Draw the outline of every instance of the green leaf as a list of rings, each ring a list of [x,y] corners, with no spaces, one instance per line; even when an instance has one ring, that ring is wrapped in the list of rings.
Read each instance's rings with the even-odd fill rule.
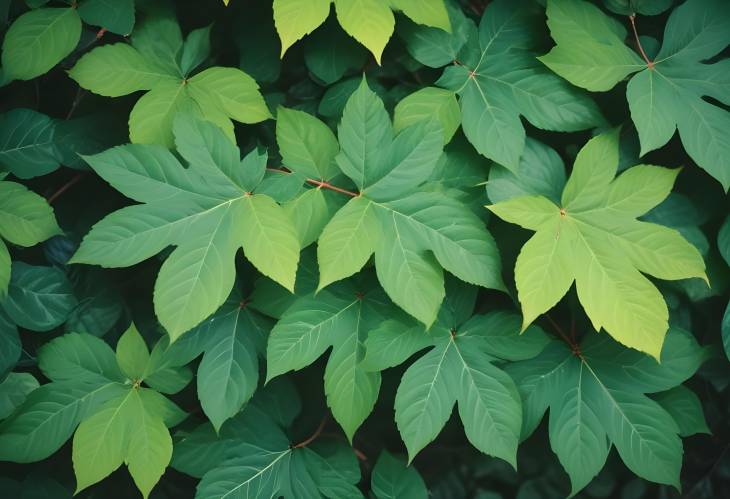
[[[450,416],[454,403],[458,401],[459,412],[468,440],[481,451],[504,460],[516,467],[516,451],[519,440],[522,415],[519,393],[511,378],[503,371],[490,363],[494,359],[482,350],[482,339],[473,337],[468,331],[435,326],[435,331],[431,332],[433,348],[411,365],[405,373],[398,388],[395,401],[396,421],[400,433],[407,447],[410,461],[424,447],[437,436]]]
[[[46,377],[56,382],[71,382],[82,379],[103,384],[111,381],[124,382],[124,377],[118,366],[112,350],[103,340],[87,334],[69,333],[51,340],[38,350],[38,366]]]
[[[340,28],[334,18],[330,18],[326,23],[309,37],[305,46],[304,58],[307,68],[320,80],[329,85],[338,81],[348,72],[357,70],[363,67],[367,58],[367,52],[351,37]]]
[[[245,215],[242,219],[242,235],[244,253],[249,260],[263,273],[293,292],[300,247],[295,228],[287,216],[285,211],[270,197],[260,194],[245,196],[243,203],[246,208]]]
[[[394,110],[393,127],[396,133],[411,125],[424,120],[430,120],[433,116],[437,116],[441,124],[444,134],[444,144],[448,143],[456,132],[461,122],[460,112],[455,94],[447,90],[431,87],[427,87],[411,94],[399,101]]]
[[[94,411],[102,404],[126,391],[124,387],[118,383],[108,382],[102,384],[85,380],[75,380],[48,384],[33,391],[16,413],[3,423],[0,429],[0,459],[24,463],[38,461],[46,458],[58,450],[70,437],[78,424],[85,416]]]
[[[209,57],[210,53],[210,32],[212,25],[193,30],[189,34],[183,45],[180,64],[182,73],[186,75],[191,71],[195,69]]]
[[[5,243],[0,238],[0,299],[4,299],[7,295],[9,283],[11,278],[11,258]]]
[[[662,47],[651,65],[643,61],[638,54],[625,45],[626,29],[595,6],[581,0],[549,0],[547,12],[551,35],[558,45],[540,59],[551,69],[574,84],[595,91],[609,90],[632,73],[639,73],[631,78],[627,86],[627,98],[632,117],[639,135],[642,155],[665,145],[677,129],[686,151],[697,164],[720,182],[726,191],[730,186],[730,166],[727,161],[730,145],[727,131],[730,124],[730,118],[724,110],[704,100],[705,95],[728,105],[730,98],[719,83],[728,66],[727,58],[707,65],[700,62],[712,58],[728,45],[727,37],[722,36],[730,26],[730,16],[720,0],[690,0],[673,10],[666,24]]]
[[[273,0],[273,11],[275,26],[281,40],[281,54],[282,58],[289,47],[306,35],[311,33],[326,20],[329,14],[331,0]]]
[[[416,469],[412,467],[408,467],[405,463],[393,456],[384,449],[380,455],[373,470],[371,481],[371,487],[373,493],[377,499],[425,499],[428,495],[425,483]]]
[[[79,14],[81,18],[85,23],[96,26],[100,26],[113,33],[121,35],[128,35],[134,26],[135,18],[134,0],[122,0],[111,2],[107,0],[85,0],[78,7]]]
[[[534,58],[540,42],[537,36],[541,14],[537,5],[529,1],[511,2],[505,0],[490,3],[483,15],[478,34],[473,33],[459,55],[461,64],[448,67],[437,84],[459,93],[464,133],[478,152],[515,172],[525,146],[525,131],[520,119],[520,114],[538,128],[560,131],[574,131],[589,128],[600,124],[604,121],[594,102],[559,78],[555,78]]]
[[[116,347],[116,359],[119,366],[123,373],[131,380],[140,380],[143,378],[150,360],[150,355],[146,344],[133,322],[119,340]]]
[[[198,396],[205,413],[211,422],[218,433],[222,424],[237,413],[255,392],[258,381],[258,363],[256,351],[257,338],[264,338],[265,331],[261,331],[260,319],[250,310],[238,308],[223,315],[215,317],[215,324],[211,323],[212,331],[207,331],[209,337],[203,358],[198,369],[197,382]]]
[[[700,433],[710,434],[711,433],[707,425],[700,400],[694,392],[682,385],[679,385],[665,392],[657,394],[653,397],[672,417],[679,427],[679,435],[685,437]]]
[[[136,391],[130,388],[122,394],[110,400],[96,412],[80,424],[74,436],[72,452],[73,465],[76,478],[76,493],[102,480],[122,465],[125,459],[129,440],[134,430],[145,431],[141,428],[132,428],[130,424],[135,417],[135,408]]]
[[[72,291],[71,286],[62,270],[52,267],[33,266],[20,262],[14,262],[12,266],[11,279],[8,289],[8,296],[0,304],[5,313],[19,326],[35,331],[48,331],[64,323],[70,313],[77,305],[77,301]]]
[[[154,300],[156,313],[173,340],[213,313],[226,299],[234,282],[234,257],[239,246],[256,267],[289,289],[293,289],[299,249],[296,231],[282,209],[270,198],[261,194],[250,195],[227,175],[239,163],[221,162],[230,155],[220,155],[219,147],[227,141],[218,128],[208,123],[196,123],[190,115],[181,115],[175,126],[176,140],[181,146],[179,152],[192,163],[186,170],[170,152],[158,146],[126,145],[86,158],[96,172],[124,194],[146,204],[124,208],[102,220],[85,238],[71,262],[100,264],[107,266],[128,266],[155,255],[171,243],[177,246],[163,265],[156,283]]]
[[[151,404],[147,395],[154,392],[140,391],[133,392],[136,409],[133,417],[130,437],[125,460],[132,478],[145,499],[149,496],[150,492],[163,475],[171,459],[173,451],[173,444],[172,439],[160,414],[155,412],[155,405]]]
[[[14,368],[21,354],[21,341],[15,324],[0,310],[0,373],[4,374]]]
[[[570,177],[563,192],[560,208],[541,196],[521,196],[487,207],[503,219],[537,231],[520,252],[515,268],[518,295],[523,311],[523,329],[539,315],[550,309],[568,290],[575,278],[578,297],[597,332],[603,327],[616,339],[626,345],[648,353],[658,359],[667,328],[668,311],[661,294],[641,272],[669,280],[699,277],[706,279],[703,260],[698,251],[677,232],[658,225],[634,220],[668,195],[677,174],[661,167],[642,165],[630,169],[614,180],[618,162],[618,132],[612,131],[591,139],[579,152]],[[622,256],[617,258],[616,247],[621,248]]]
[[[435,27],[447,31],[451,31],[451,28],[446,6],[443,0],[392,0],[392,4],[394,8],[401,11],[412,20],[419,24]]]
[[[28,394],[39,387],[38,381],[30,373],[20,373],[10,372],[0,384],[0,420],[7,418],[19,406],[24,402]]]
[[[377,63],[380,64],[383,50],[393,32],[395,23],[394,17],[388,5],[374,0],[334,0],[335,8],[338,21],[345,31],[368,49],[373,55]],[[367,18],[367,23],[362,22]]]
[[[171,83],[178,83],[174,75],[169,74],[146,58],[134,47],[125,43],[116,43],[99,47],[85,54],[74,66],[69,72],[69,76],[81,86],[97,94],[109,97],[118,97],[142,90],[149,90],[167,82]]]
[[[306,112],[280,107],[277,112],[276,137],[284,165],[289,169],[310,178],[324,181],[329,180],[338,172],[333,160],[339,151],[339,146],[333,132],[323,122]]]
[[[371,288],[363,282],[364,288],[351,285],[337,285],[330,290],[320,291],[316,296],[308,295],[297,300],[283,315],[270,334],[267,349],[267,381],[290,370],[299,370],[314,362],[329,346],[333,347],[325,369],[324,380],[328,406],[350,440],[355,432],[372,410],[378,395],[380,384],[380,372],[364,369],[362,364],[365,353],[364,345],[369,330],[389,315],[397,312],[380,290]]]
[[[5,181],[0,181],[0,236],[11,243],[26,247],[32,246],[62,232],[56,221],[53,209],[44,198],[29,190],[24,186],[18,183]]]
[[[23,179],[30,178],[50,173],[59,167],[59,157],[56,122],[50,117],[32,110],[19,108],[11,110],[0,116],[0,168],[7,170],[17,177]]]
[[[147,93],[139,99],[130,113],[129,122],[129,135],[131,142],[143,144],[161,144],[167,147],[173,147],[173,135],[172,128],[174,116],[179,112],[193,109],[193,103],[190,96],[189,87],[178,81],[164,79],[153,87],[151,91]]]
[[[300,245],[303,248],[309,245],[318,239],[324,228],[328,223],[335,212],[341,205],[339,198],[335,198],[331,193],[325,194],[325,191],[321,189],[309,189],[290,202],[286,203],[283,207],[297,231],[299,237]]]
[[[318,257],[320,277],[318,290],[322,289],[333,282],[343,279],[358,272],[365,264],[375,250],[375,246],[379,238],[380,229],[374,210],[373,204],[364,197],[355,197],[336,213],[324,228],[318,242]]]
[[[12,79],[29,80],[47,72],[73,51],[79,41],[81,33],[81,20],[76,9],[72,8],[42,8],[27,12],[14,21],[6,33],[2,49],[2,64],[4,72]]]

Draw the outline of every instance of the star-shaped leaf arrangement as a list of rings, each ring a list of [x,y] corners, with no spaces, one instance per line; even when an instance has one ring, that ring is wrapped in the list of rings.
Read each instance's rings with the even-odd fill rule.
[[[255,123],[268,119],[271,115],[253,78],[237,68],[211,67],[191,76],[190,73],[208,58],[210,49],[209,28],[193,30],[184,43],[177,21],[171,15],[153,14],[146,17],[135,29],[130,44],[120,43],[101,46],[84,55],[68,73],[82,87],[103,96],[118,97],[144,90],[148,92],[138,100],[131,112],[129,120],[130,141],[134,143],[155,143],[173,147],[173,118],[179,110],[193,112],[220,126],[231,140],[235,140],[232,120],[244,123]]]
[[[569,347],[562,342],[554,341],[544,349],[540,355],[528,361],[509,364],[506,369],[519,388],[525,416],[522,438],[528,438],[550,407],[549,436],[552,448],[571,480],[573,496],[585,487],[602,469],[613,444],[628,468],[644,479],[679,487],[679,476],[682,460],[681,428],[687,423],[684,419],[675,420],[675,405],[658,397],[654,400],[646,395],[674,389],[693,375],[707,357],[707,352],[699,346],[691,334],[681,329],[672,327],[667,335],[660,364],[650,357],[623,347],[606,336],[589,335],[581,344]],[[696,429],[702,431],[704,426],[700,423]]]
[[[575,282],[579,299],[597,332],[602,327],[619,342],[652,355],[658,359],[667,328],[668,310],[661,293],[641,272],[669,281],[700,276],[706,280],[704,263],[699,251],[675,230],[659,225],[637,220],[669,194],[679,170],[649,165],[637,165],[627,170],[614,180],[618,165],[619,129],[592,138],[579,152],[570,177],[564,188],[560,206],[543,196],[519,196],[487,207],[504,220],[536,232],[520,251],[515,268],[515,277],[519,299],[523,313],[523,328],[556,304]]]
[[[274,21],[281,40],[281,57],[298,40],[311,33],[325,22],[330,13],[332,3],[334,3],[337,20],[346,33],[362,44],[372,53],[379,65],[382,53],[394,31],[395,19],[392,10],[398,10],[417,23],[450,31],[451,27],[444,0],[391,0],[387,1],[375,0],[274,0],[273,5]]]
[[[542,15],[540,7],[536,2],[525,0],[500,0],[490,3],[484,12],[478,29],[471,28],[468,41],[459,53],[454,65],[447,68],[437,84],[459,93],[462,118],[462,127],[467,138],[481,154],[512,170],[516,170],[525,145],[525,131],[519,116],[524,116],[531,124],[539,128],[558,131],[573,131],[587,129],[603,123],[603,117],[592,99],[560,78],[554,77],[535,58],[542,39]]]
[[[156,315],[173,340],[205,319],[223,304],[233,286],[235,275],[234,257],[239,247],[243,246],[245,255],[256,268],[288,289],[293,289],[300,248],[296,230],[281,206],[268,196],[255,192],[265,172],[267,155],[254,150],[241,160],[238,148],[213,124],[182,113],[175,119],[174,130],[178,153],[190,164],[185,168],[170,151],[159,145],[124,145],[85,158],[95,172],[126,196],[143,204],[123,208],[109,215],[92,228],[71,261],[113,267],[131,266],[158,253],[170,245],[178,246],[163,263],[155,285],[154,302]]]
[[[730,42],[730,10],[724,0],[688,0],[672,11],[666,25],[661,49],[652,61],[640,45],[642,56],[625,45],[627,30],[622,24],[592,4],[581,0],[549,0],[547,8],[549,30],[557,45],[540,60],[558,74],[574,84],[592,91],[607,91],[628,76],[636,72],[627,85],[627,97],[633,121],[639,133],[642,155],[666,144],[677,129],[687,152],[693,160],[721,183],[726,191],[730,188],[730,113],[702,98],[709,97],[730,106],[727,78],[730,69],[730,60],[724,58],[708,64],[702,62],[717,56]]]
[[[324,229],[318,241],[318,260],[320,268],[320,289],[335,281],[346,278],[360,270],[374,253],[378,278],[385,291],[395,303],[426,325],[433,324],[444,296],[444,268],[463,281],[494,289],[504,289],[498,250],[484,224],[469,208],[453,198],[419,189],[430,177],[442,153],[444,132],[436,119],[417,122],[394,136],[390,119],[380,98],[370,90],[364,80],[348,101],[338,131],[341,151],[336,158],[337,164],[361,191],[339,210]]]

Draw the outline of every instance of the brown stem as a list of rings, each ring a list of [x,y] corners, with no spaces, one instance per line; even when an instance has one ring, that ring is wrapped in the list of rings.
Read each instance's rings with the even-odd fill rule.
[[[581,357],[581,353],[579,345],[568,336],[565,332],[548,314],[544,314],[547,319],[565,342],[569,345],[572,351],[576,356]]]
[[[47,203],[51,204],[65,192],[77,183],[83,178],[83,172],[79,172],[67,182],[63,185],[50,196],[47,199]]]
[[[308,438],[301,442],[297,444],[292,445],[291,448],[304,448],[318,438],[321,434],[326,424],[328,419],[328,415],[325,415],[320,423],[318,427],[312,435]]]
[[[305,180],[308,184],[313,185],[317,187],[326,189],[353,197],[358,197],[359,193],[346,190],[323,181],[315,180],[317,179],[306,178]],[[281,168],[267,168],[268,171],[276,172],[281,173],[290,173],[289,169]]]
[[[634,36],[635,40],[641,55],[646,63],[649,69],[654,69],[654,62],[650,60],[645,51],[641,43],[636,26],[636,20],[635,22],[636,15],[632,13],[629,17],[630,22]]]

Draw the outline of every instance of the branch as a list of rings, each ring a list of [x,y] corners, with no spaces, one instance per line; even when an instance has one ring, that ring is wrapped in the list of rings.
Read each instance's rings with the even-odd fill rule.
[[[358,197],[360,194],[356,192],[349,191],[333,185],[326,182],[310,178],[306,178],[305,180],[308,184],[313,185],[317,187],[326,189],[346,195],[353,197]],[[288,174],[291,173],[288,169],[282,168],[267,168],[268,172],[269,171]]]
[[[641,54],[649,69],[654,69],[654,62],[649,59],[641,43],[636,26],[636,20],[635,22],[636,14],[630,14],[629,18],[636,43]]]
[[[84,176],[83,172],[79,172],[67,182],[63,185],[50,196],[47,199],[47,203],[51,204],[59,197],[70,188],[81,180]]]
[[[566,334],[564,330],[548,315],[550,314],[544,314],[547,319],[565,342],[569,345],[574,355],[581,357],[580,346]]]
[[[318,438],[321,434],[327,422],[328,417],[326,413],[315,432],[310,436],[310,437],[301,442],[297,444],[292,445],[291,448],[304,448]]]

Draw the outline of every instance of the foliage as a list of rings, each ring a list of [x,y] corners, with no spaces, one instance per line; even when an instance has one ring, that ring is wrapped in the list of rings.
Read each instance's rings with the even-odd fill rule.
[[[722,497],[730,495],[730,201],[730,65],[730,11],[721,0],[306,0],[172,2],[167,0],[0,0],[2,21],[0,145],[0,489],[9,497],[317,497],[338,498]]]

